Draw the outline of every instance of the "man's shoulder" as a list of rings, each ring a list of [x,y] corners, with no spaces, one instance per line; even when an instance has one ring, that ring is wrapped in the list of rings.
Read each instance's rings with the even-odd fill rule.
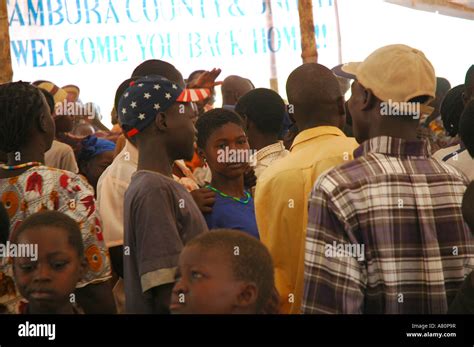
[[[62,155],[62,156],[66,155],[70,153],[74,154],[74,152],[71,146],[60,141],[54,140],[53,141],[51,147],[46,153],[45,151],[45,156],[50,157],[48,156],[53,156]]]
[[[369,169],[372,164],[369,158],[365,157],[360,157],[341,163],[341,164],[327,170],[320,175],[315,184],[315,189],[321,189],[329,193],[336,189],[341,190],[350,186],[353,188],[359,187],[363,184],[360,182],[366,182],[372,173]]]
[[[295,163],[294,157],[291,152],[284,157],[280,158],[276,160],[264,170],[258,179],[258,183],[261,186],[268,184],[273,181],[278,180],[285,180],[302,174],[298,173],[301,169],[301,167]]]
[[[262,182],[277,180],[285,180],[289,177],[301,176],[303,170],[310,170],[316,168],[321,163],[326,161],[337,162],[337,158],[342,163],[353,157],[352,156],[353,150],[357,147],[357,143],[354,138],[343,137],[331,139],[331,145],[328,145],[327,148],[316,148],[308,147],[296,152],[289,152],[288,154],[272,163],[262,174],[261,177]]]
[[[145,170],[141,170],[134,173],[131,178],[130,184],[127,191],[127,195],[133,194],[145,195],[168,192],[174,195],[178,192],[185,191],[186,193],[186,189],[172,179],[158,173]]]

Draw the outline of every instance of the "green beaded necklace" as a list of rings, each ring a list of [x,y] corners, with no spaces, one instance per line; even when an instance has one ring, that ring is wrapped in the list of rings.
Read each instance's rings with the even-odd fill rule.
[[[251,196],[249,192],[245,190],[245,194],[246,196],[244,200],[234,197],[224,193],[219,190],[215,188],[210,185],[206,185],[205,187],[217,193],[221,196],[225,198],[229,198],[237,202],[244,204],[248,204],[250,200]]]

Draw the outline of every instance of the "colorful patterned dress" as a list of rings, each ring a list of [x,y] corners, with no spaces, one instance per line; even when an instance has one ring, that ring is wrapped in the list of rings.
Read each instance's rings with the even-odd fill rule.
[[[80,227],[84,244],[85,255],[88,263],[88,269],[83,278],[78,284],[77,289],[89,284],[104,282],[110,278],[111,271],[108,251],[104,243],[100,217],[96,208],[93,189],[82,176],[63,170],[42,166],[34,167],[15,177],[0,179],[0,198],[8,213],[10,220],[10,237],[15,230],[28,216],[43,210],[55,210],[64,213],[76,221]],[[21,297],[13,282],[12,259],[0,258],[0,304],[6,305],[10,313],[19,313]]]

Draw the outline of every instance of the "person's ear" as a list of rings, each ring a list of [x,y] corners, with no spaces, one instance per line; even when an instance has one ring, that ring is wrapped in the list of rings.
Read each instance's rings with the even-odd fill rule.
[[[376,103],[377,98],[376,97],[373,93],[372,90],[361,87],[362,89],[362,110],[368,110],[372,108]]]
[[[41,132],[47,132],[48,130],[48,121],[47,117],[49,117],[51,116],[47,113],[43,111],[40,115],[38,119],[38,126]]]
[[[162,131],[166,131],[168,128],[166,115],[164,112],[160,112],[156,115],[155,120],[155,125],[158,130]]]
[[[199,157],[202,161],[206,162],[206,158],[204,150],[198,147],[197,149],[197,153]]]
[[[243,312],[243,313],[247,312],[251,310],[255,310],[256,303],[258,296],[258,289],[256,284],[252,282],[248,282],[242,284],[239,292],[236,299],[236,306],[239,312]]]

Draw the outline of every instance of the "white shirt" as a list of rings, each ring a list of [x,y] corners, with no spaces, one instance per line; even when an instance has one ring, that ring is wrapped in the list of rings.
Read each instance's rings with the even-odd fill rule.
[[[79,171],[75,157],[72,147],[64,143],[54,140],[53,141],[52,146],[45,154],[45,166],[56,168],[63,170],[69,171],[74,173],[78,173]]]
[[[444,162],[458,169],[466,175],[470,181],[474,181],[474,159],[470,155],[466,148],[462,151],[457,154],[458,155],[451,156],[448,160]],[[433,157],[439,161],[443,161],[443,158],[452,153],[460,149],[460,144],[454,146],[446,148],[441,149],[434,153]]]
[[[123,214],[124,198],[125,192],[130,184],[132,175],[137,170],[138,158],[138,151],[127,139],[125,145],[112,163],[102,174],[99,179],[97,186],[97,202],[98,208],[102,217],[103,229],[103,233],[106,244],[109,248],[121,245],[123,245]]]

